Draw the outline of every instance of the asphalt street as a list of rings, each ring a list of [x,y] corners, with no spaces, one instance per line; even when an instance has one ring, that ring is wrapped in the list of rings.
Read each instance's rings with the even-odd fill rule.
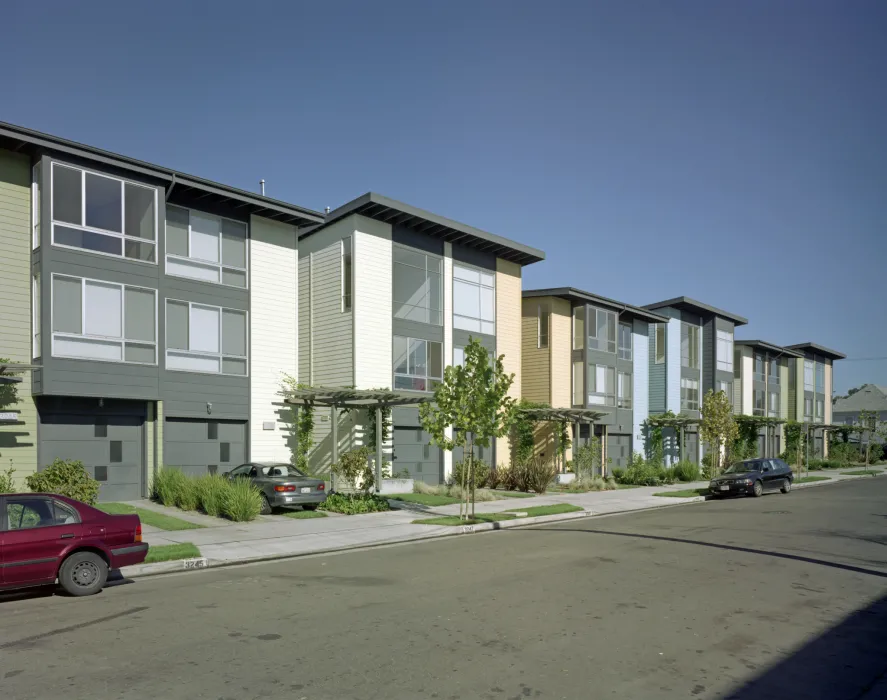
[[[347,553],[143,579],[111,587],[93,598],[73,599],[46,592],[0,595],[0,698],[33,698],[224,698],[508,700],[530,698],[711,698],[837,700],[874,697],[871,689],[887,671],[887,477],[767,496],[712,502]]]

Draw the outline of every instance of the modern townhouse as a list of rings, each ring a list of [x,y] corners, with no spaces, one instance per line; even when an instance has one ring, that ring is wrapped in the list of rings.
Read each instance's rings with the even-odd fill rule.
[[[846,397],[836,398],[832,407],[834,424],[854,425],[858,423],[861,411],[868,411],[877,415],[880,421],[887,422],[887,386],[881,386],[873,384],[865,384],[857,391]]]
[[[812,455],[818,457],[828,457],[828,443],[823,426],[831,425],[833,420],[833,363],[838,360],[845,359],[846,355],[812,342],[805,342],[785,347],[798,353],[801,357],[793,358],[789,363],[789,386],[788,419],[820,427],[812,427]]]
[[[528,290],[523,293],[522,324],[523,358],[522,395],[525,400],[547,404],[554,408],[580,408],[596,410],[603,415],[592,423],[582,422],[572,427],[574,445],[584,445],[594,436],[600,438],[604,459],[610,459],[610,466],[625,467],[630,460],[633,451],[643,453],[645,444],[643,425],[649,413],[650,328],[669,322],[664,315],[573,288],[559,288]],[[552,431],[542,426],[536,450],[545,455],[553,455],[556,448]]]
[[[14,467],[19,480],[57,458],[81,460],[102,484],[102,500],[128,500],[145,496],[152,473],[165,463],[195,474],[227,470],[247,459],[289,459],[289,433],[278,394],[281,372],[297,372],[297,251],[299,230],[325,220],[320,213],[143,162],[15,126],[0,123],[0,273],[5,297],[0,312],[0,355],[33,368],[30,381],[20,383],[16,424],[0,427],[0,468]]]
[[[446,366],[462,362],[464,348],[473,337],[504,360],[505,370],[516,375],[510,394],[521,396],[521,267],[544,259],[540,251],[373,193],[368,193],[331,212],[323,224],[299,234],[299,381],[315,387],[352,387],[358,389],[391,389],[429,398]],[[392,408],[392,438],[383,450],[390,455],[392,471],[433,484],[443,481],[462,454],[441,451],[421,428],[416,407]],[[336,449],[340,452],[366,442],[367,412],[353,410],[336,419]],[[333,449],[331,416],[324,410],[314,415],[314,445],[308,458],[315,469],[329,465]],[[478,455],[490,464],[507,460],[508,442],[502,438]]]
[[[746,318],[684,296],[647,305],[642,307],[667,318],[666,322],[651,325],[649,397],[649,414],[658,414],[668,411],[699,419],[703,397],[709,390],[725,392],[731,402],[735,402],[734,381],[734,328],[748,323]],[[666,459],[673,462],[681,455],[694,462],[700,461],[702,448],[697,427],[691,426],[685,431],[683,451],[673,439],[666,444]]]

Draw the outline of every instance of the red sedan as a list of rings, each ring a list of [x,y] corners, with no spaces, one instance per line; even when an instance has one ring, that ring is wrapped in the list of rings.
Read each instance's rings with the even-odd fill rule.
[[[149,545],[142,542],[141,522],[137,515],[111,515],[73,499],[53,494],[0,494],[0,590],[58,583],[69,593],[78,596],[94,594],[104,587],[109,570],[144,562]]]

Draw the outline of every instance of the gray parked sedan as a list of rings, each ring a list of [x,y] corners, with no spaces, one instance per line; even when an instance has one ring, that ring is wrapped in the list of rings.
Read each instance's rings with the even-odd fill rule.
[[[248,478],[262,491],[262,514],[270,514],[274,507],[300,505],[306,510],[313,510],[327,498],[324,481],[306,475],[291,464],[254,462],[240,465],[224,475],[229,479],[240,478]]]

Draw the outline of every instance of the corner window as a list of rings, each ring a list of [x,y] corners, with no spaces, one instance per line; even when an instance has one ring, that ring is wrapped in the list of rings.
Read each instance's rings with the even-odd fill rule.
[[[42,357],[41,342],[42,305],[41,302],[41,276],[39,272],[32,277],[32,311],[33,315],[32,322],[32,337],[33,341],[32,358]]]
[[[54,245],[79,249],[143,262],[156,263],[156,189],[117,178],[53,162],[52,167],[51,207],[52,215],[52,241]]]
[[[770,385],[779,385],[780,381],[779,370],[779,360],[776,358],[770,358],[768,361],[768,375],[767,380]]]
[[[345,312],[352,310],[352,287],[353,283],[352,250],[352,239],[349,235],[342,240],[341,262],[342,279],[341,283],[342,295],[342,311]]]
[[[700,327],[691,324],[681,323],[681,350],[682,366],[692,369],[699,369],[699,362],[700,350],[699,345],[700,333],[699,335]]]
[[[804,391],[814,391],[814,362],[811,360],[804,360]]]
[[[733,383],[731,382],[717,381],[716,385],[717,391],[725,393],[725,394],[730,405],[733,406]]]
[[[620,323],[619,325],[618,344],[618,358],[626,360],[632,360],[632,328],[630,324]]]
[[[548,348],[549,344],[550,322],[550,310],[547,303],[543,303],[538,305],[537,330],[537,348]]]
[[[765,382],[765,364],[764,355],[756,353],[754,356],[754,381]]]
[[[438,326],[442,325],[442,258],[399,245],[395,245],[393,251],[393,289],[394,317]]]
[[[760,416],[765,416],[765,391],[762,389],[753,389],[753,398],[754,402],[753,407],[753,415]]]
[[[453,272],[453,328],[495,335],[495,275],[491,272],[454,265]]]
[[[590,364],[588,370],[588,385],[587,400],[589,405],[597,405],[616,406],[616,372],[615,368],[602,365]]]
[[[804,422],[812,422],[813,414],[813,399],[809,398],[804,398]]]
[[[578,361],[572,363],[572,402],[574,406],[584,406],[584,400],[584,362]]]
[[[156,361],[156,290],[96,280],[58,275],[53,275],[51,292],[52,304],[52,356],[56,357],[155,365]]]
[[[659,324],[655,324],[654,339],[654,350],[655,348],[654,361],[655,364],[661,364],[665,362],[666,354],[666,325],[661,323]]]
[[[31,209],[32,213],[32,248],[37,249],[40,245],[40,219],[41,205],[42,183],[42,165],[39,161],[32,169],[32,205]]]
[[[442,379],[443,373],[443,362],[442,343],[399,336],[394,336],[393,340],[394,360],[394,389],[431,392]],[[462,360],[464,363],[464,351]]]
[[[247,288],[247,227],[245,223],[174,206],[166,206],[166,273],[170,275],[241,288]]]
[[[585,320],[586,306],[578,306],[573,308],[573,339],[572,350],[582,350],[585,346]],[[579,401],[580,404],[584,402]]]
[[[817,360],[815,363],[815,389],[816,393],[824,393],[825,389],[824,384],[824,370],[825,368],[824,363]]]
[[[247,315],[245,311],[212,306],[189,302],[166,299],[166,369],[173,370],[241,376],[246,376],[248,369],[247,336]]]
[[[717,369],[728,372],[733,372],[733,359],[734,355],[733,348],[733,332],[719,330],[716,332],[717,352]]]
[[[699,381],[694,379],[681,378],[681,409],[699,411]]]
[[[615,312],[589,307],[588,348],[616,354],[617,338],[617,325]]]
[[[816,411],[815,416],[816,419],[821,420],[824,416],[824,401],[821,399],[816,399],[815,406]]]
[[[627,409],[632,408],[632,375],[624,372],[618,372],[617,377],[617,407]]]

